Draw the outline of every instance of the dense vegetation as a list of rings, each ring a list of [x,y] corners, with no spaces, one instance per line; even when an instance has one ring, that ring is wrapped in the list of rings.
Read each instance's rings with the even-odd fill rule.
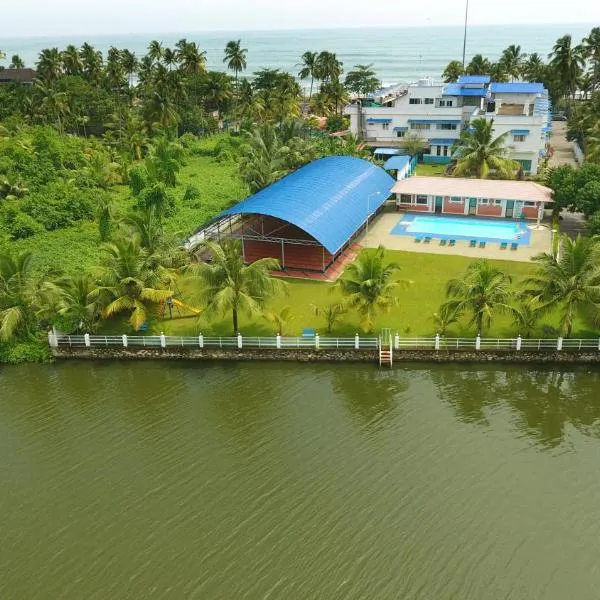
[[[228,72],[206,71],[205,53],[193,42],[182,39],[171,49],[153,40],[142,58],[125,49],[110,48],[106,56],[90,46],[44,49],[39,56],[35,85],[15,83],[0,86],[0,361],[44,358],[44,330],[52,323],[63,331],[132,330],[149,327],[216,328],[225,333],[245,327],[292,330],[291,320],[322,323],[328,331],[373,330],[388,318],[397,319],[399,285],[417,289],[396,275],[400,267],[379,251],[364,252],[327,298],[327,287],[293,283],[293,302],[285,303],[285,287],[267,273],[277,266],[268,261],[253,268],[244,266],[236,244],[200,248],[200,254],[184,251],[181,241],[218,212],[308,162],[333,153],[369,157],[360,142],[351,136],[331,137],[326,133],[348,127],[341,111],[352,93],[362,97],[380,86],[371,65],[357,65],[346,74],[334,52],[304,52],[297,75],[310,86],[305,96],[294,75],[267,68],[245,77],[247,52],[238,39],[226,44],[223,62]],[[550,174],[560,205],[581,211],[598,223],[597,172],[590,166],[577,172],[558,169]],[[456,172],[483,177],[491,170],[508,173],[512,168],[489,131],[476,127],[461,138],[463,155]],[[504,310],[525,323],[559,309],[550,292],[538,292],[536,311],[508,291],[508,296],[492,295],[485,317],[474,319],[479,329],[489,326],[493,313]],[[467,318],[472,302],[460,298],[466,291],[453,284],[447,301],[420,329],[444,329]],[[595,137],[593,105],[598,99],[594,95],[572,107],[570,128],[588,144]],[[204,312],[200,324],[162,320],[174,297],[198,304]],[[473,266],[461,280],[475,282],[479,267]],[[592,304],[581,301],[568,314],[578,315]],[[8,67],[24,67],[19,56],[12,56]],[[198,261],[207,251],[214,258],[211,264]],[[529,268],[525,274],[531,278],[543,276]],[[417,153],[422,141],[409,139]],[[443,293],[445,279],[434,282]],[[572,325],[556,324],[570,334]],[[509,69],[511,78],[519,75],[516,69]],[[310,290],[304,303],[302,289]]]

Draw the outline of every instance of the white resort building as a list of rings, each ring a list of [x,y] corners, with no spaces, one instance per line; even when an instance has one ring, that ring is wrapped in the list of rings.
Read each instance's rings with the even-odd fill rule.
[[[509,157],[519,162],[525,172],[536,173],[540,159],[546,155],[551,120],[548,94],[542,83],[492,83],[489,76],[461,76],[457,83],[436,83],[430,78],[424,78],[413,84],[393,86],[347,106],[344,113],[350,117],[350,128],[352,133],[361,137],[369,146],[384,146],[390,148],[400,148],[404,137],[410,133],[421,137],[428,143],[423,159],[424,163],[450,163],[453,145],[459,137],[461,130],[468,128],[471,121],[476,118],[493,119],[495,137],[508,132],[507,141]]]

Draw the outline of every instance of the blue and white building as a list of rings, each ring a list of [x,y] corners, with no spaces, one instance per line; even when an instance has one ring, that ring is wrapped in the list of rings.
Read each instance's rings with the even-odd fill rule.
[[[446,84],[436,82],[430,78],[424,78],[413,84],[388,88],[347,106],[345,112],[350,117],[352,133],[361,137],[371,146],[379,146],[401,148],[404,137],[410,134],[418,135],[426,141],[427,147],[423,157],[424,162],[443,164],[451,161],[452,149],[462,130],[469,127],[474,118],[483,118],[494,121],[494,131],[496,136],[507,133],[506,143],[510,157],[521,163],[525,172],[536,173],[541,158],[545,155],[550,128],[550,109],[547,90],[539,83],[492,83],[489,76],[463,76],[455,83]]]

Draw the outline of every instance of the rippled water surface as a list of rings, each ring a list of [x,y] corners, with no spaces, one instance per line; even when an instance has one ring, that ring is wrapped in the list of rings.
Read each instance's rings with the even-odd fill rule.
[[[382,373],[369,366],[320,366],[275,364],[225,365],[143,363],[65,363],[49,366],[0,367],[0,598],[15,599],[282,599],[565,600],[597,600],[600,586],[600,372],[585,369],[561,371],[522,367],[415,366]]]

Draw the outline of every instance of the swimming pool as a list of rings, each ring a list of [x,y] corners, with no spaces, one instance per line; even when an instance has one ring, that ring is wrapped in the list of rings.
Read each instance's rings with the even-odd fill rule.
[[[429,237],[437,239],[454,240],[473,240],[491,242],[504,242],[511,243],[516,242],[520,245],[529,245],[531,233],[525,222],[510,220],[450,217],[444,216],[430,216],[411,214],[406,214],[391,231],[391,235],[403,235],[415,237]]]

